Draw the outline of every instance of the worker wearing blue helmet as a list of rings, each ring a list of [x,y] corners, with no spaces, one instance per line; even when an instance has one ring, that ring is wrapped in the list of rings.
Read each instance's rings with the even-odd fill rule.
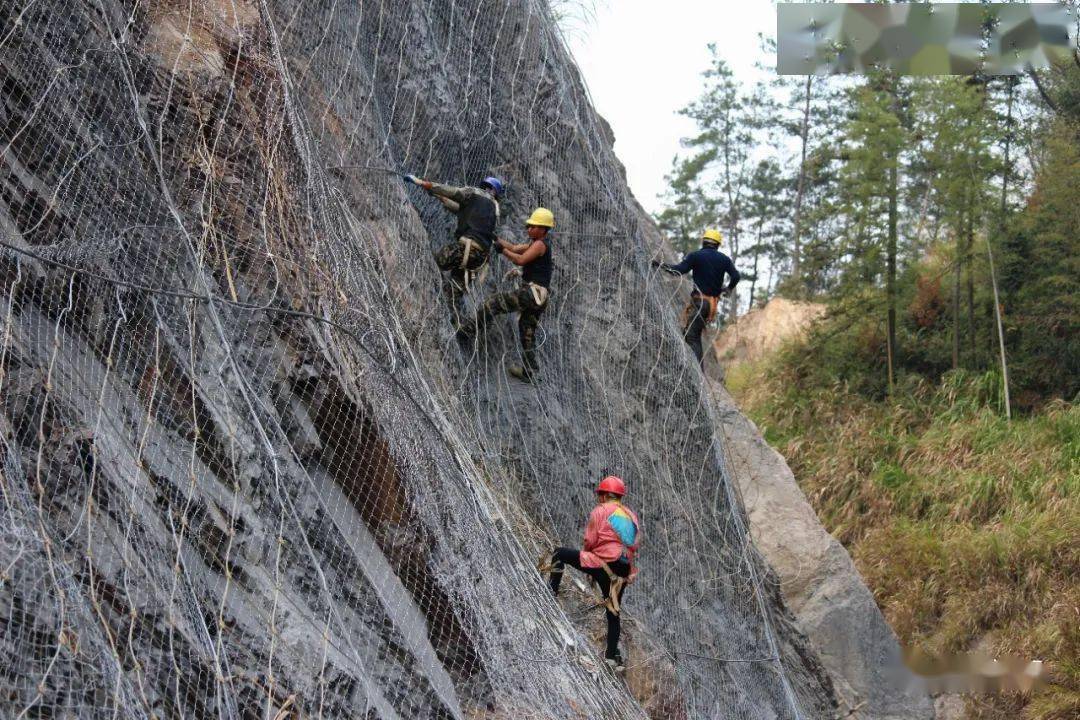
[[[455,316],[454,323],[459,322],[462,296],[467,292],[470,281],[484,266],[488,258],[500,216],[499,198],[503,195],[504,186],[501,180],[495,177],[488,176],[476,187],[459,187],[435,183],[407,174],[404,181],[422,188],[439,199],[448,210],[458,217],[453,241],[440,248],[435,255],[437,265],[449,275],[444,285]]]

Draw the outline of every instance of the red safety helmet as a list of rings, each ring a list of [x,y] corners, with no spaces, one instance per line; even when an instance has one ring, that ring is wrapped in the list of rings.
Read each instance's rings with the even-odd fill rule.
[[[608,493],[620,496],[624,496],[626,493],[625,482],[620,478],[614,475],[610,475],[603,478],[598,485],[596,491],[598,493]]]

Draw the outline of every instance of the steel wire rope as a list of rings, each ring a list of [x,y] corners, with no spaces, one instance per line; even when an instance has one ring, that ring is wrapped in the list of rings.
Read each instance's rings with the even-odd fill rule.
[[[724,484],[727,485],[727,481],[723,481]],[[760,591],[758,588],[757,592],[759,593]]]
[[[326,118],[343,87],[348,73],[343,71],[340,74],[336,85],[326,101],[325,107],[319,118],[320,132],[320,138],[326,135]],[[354,23],[353,35],[348,45],[350,49],[348,56],[343,64],[344,69],[353,65],[353,60],[359,47],[358,39],[363,23],[364,3],[360,2],[358,7],[359,17]],[[301,7],[298,3],[297,10]],[[282,34],[288,35],[287,31]]]
[[[259,433],[268,452],[270,461],[273,468],[274,482],[279,498],[287,497],[282,491],[280,475],[276,456],[265,429],[259,419],[255,404],[248,395],[243,375],[240,371],[239,365],[233,355],[221,322],[214,311],[214,303],[206,303],[210,311],[209,316],[214,325],[233,370],[234,376],[238,382],[238,388],[249,409],[254,426]],[[183,228],[183,223],[173,202],[160,163],[155,163],[162,186],[161,189],[164,197],[179,227]],[[273,673],[274,640],[276,635],[271,632],[271,640],[268,657],[268,674],[272,679]],[[279,541],[275,564],[275,576],[280,573],[281,544]],[[277,533],[279,538],[283,537],[283,529],[286,515],[282,513],[279,520],[279,528]],[[324,589],[328,589],[329,585],[319,566],[315,565],[316,571],[320,576]],[[142,118],[136,110],[136,117],[146,136],[149,140],[149,134]],[[190,237],[183,231],[193,257],[197,259],[198,255],[190,241]],[[264,15],[264,22],[268,21],[267,9],[264,3],[259,7]],[[280,593],[275,590],[274,597],[274,606],[275,610]],[[139,107],[138,97],[133,91],[133,98],[135,102],[135,108]],[[268,693],[267,700],[267,706],[268,712],[272,693]],[[131,79],[130,68],[127,68],[126,78]],[[235,715],[237,710],[234,705],[230,714]],[[291,504],[286,504],[290,509],[295,516],[295,508],[291,508]],[[161,134],[159,129],[159,151]],[[272,26],[268,26],[273,34]],[[275,588],[280,585],[276,581]],[[309,553],[312,549],[308,544]],[[273,618],[274,610],[270,616]],[[203,283],[206,284],[205,277]]]
[[[492,52],[492,58],[494,58],[494,52]],[[540,473],[536,473],[537,476],[540,476]],[[501,332],[500,333],[500,335],[503,335]],[[527,460],[527,462],[532,462]],[[503,17],[505,14],[504,12]],[[490,103],[489,106],[490,108]],[[527,452],[527,447],[526,450]],[[542,343],[541,344],[542,346]]]
[[[101,666],[106,674],[112,677],[114,703],[116,708],[132,709],[137,705],[128,696],[120,668],[119,657],[116,652],[108,653],[97,647],[97,654],[103,664]],[[29,515],[32,511],[33,503],[23,493],[16,491],[18,486],[14,481],[0,484],[10,524],[5,529],[18,527],[19,522],[12,515],[18,503],[22,508],[22,513]],[[0,435],[0,444],[3,448],[3,475],[10,480],[22,474],[17,450],[9,441],[9,434],[3,431]],[[81,597],[81,593],[76,592],[70,574],[63,575],[62,580],[57,578],[50,562],[49,571],[53,578],[54,585],[66,596]],[[39,541],[44,547],[47,536],[39,532],[27,532],[25,538],[19,538],[25,542]],[[86,641],[89,645],[98,645],[97,636],[91,634]],[[29,705],[20,712],[20,716],[25,714]],[[132,712],[135,717],[147,717],[144,715],[138,715]],[[118,699],[121,695],[125,696],[122,702]],[[14,558],[11,563],[17,562],[18,558]],[[31,704],[36,703],[37,697]]]
[[[506,387],[508,391],[504,395],[511,398],[513,393],[509,389],[509,382],[499,373],[493,373],[490,368],[485,368],[476,378],[477,388],[482,381],[482,377],[488,379],[488,383],[494,382],[497,387]],[[483,357],[484,362],[488,362],[490,354],[480,352],[481,344],[486,348],[488,340],[486,332],[483,337],[473,342],[473,351],[469,358],[469,364],[466,368],[467,372],[473,369],[472,364],[475,359]],[[528,443],[521,442],[518,447],[524,454],[521,460],[533,468],[532,477],[539,478],[544,477],[545,473],[542,469],[536,466],[530,458],[531,452]],[[519,434],[524,435],[517,413],[511,413],[511,420],[519,429]],[[504,339],[503,345],[506,346],[505,335],[500,328],[499,333]],[[541,394],[536,392],[536,400],[540,403]],[[463,390],[467,381],[463,378],[461,389]],[[542,508],[542,512],[550,517],[549,511]],[[494,324],[494,318],[488,325],[489,327]],[[476,412],[476,417],[480,418],[480,413]],[[505,349],[502,361],[505,361]],[[481,437],[480,442],[485,442]],[[474,405],[478,412],[478,406]],[[494,375],[495,380],[491,380]]]
[[[569,372],[570,365],[568,364],[566,371],[560,370],[555,376],[560,378],[560,382],[568,382],[575,390],[584,391],[588,390],[588,384],[582,381],[581,377],[575,372]],[[586,198],[581,202],[575,203],[572,207],[571,212],[580,211],[592,213],[597,212],[601,209],[601,205],[596,199],[590,198]],[[636,370],[627,365],[625,365],[619,370],[621,381],[620,387],[625,387],[625,383],[636,377]],[[513,397],[505,392],[506,383],[504,382],[505,378],[496,374],[494,380],[496,387],[496,396]],[[621,398],[621,403],[622,411],[626,412],[630,405],[625,398]],[[614,420],[612,416],[601,413],[602,417],[607,420],[609,428]],[[505,343],[502,344],[504,356],[509,352],[509,348],[513,345]],[[545,130],[551,138],[555,138],[553,131],[553,126],[549,126]],[[544,347],[548,340],[546,332],[542,337],[541,347]],[[425,315],[429,318],[433,318],[437,312],[433,309]],[[482,360],[487,366],[490,362],[491,358],[485,355]],[[621,302],[616,312],[623,313],[624,309]],[[410,128],[414,125],[415,116],[409,119]],[[432,401],[433,395],[429,395],[424,399],[430,402]],[[313,195],[310,199],[313,203],[319,199]],[[560,314],[564,313],[568,310],[563,306],[560,310]],[[362,278],[363,284],[367,285],[370,284],[368,280]],[[490,378],[490,366],[483,369],[489,371],[486,373]],[[588,391],[587,396],[591,398],[594,396],[594,393]],[[672,431],[675,431],[677,424],[671,424]],[[674,346],[676,350],[682,347],[682,344]],[[558,338],[552,338],[556,341],[556,345],[559,345]],[[384,280],[382,284],[385,289],[387,284]],[[414,273],[413,277],[418,276],[418,273]],[[685,356],[685,349],[681,352]],[[560,115],[562,111],[560,107],[559,111]],[[417,363],[415,367],[421,367]],[[650,458],[645,459],[646,463]],[[293,17],[297,17],[296,12]],[[515,417],[512,413],[510,417]],[[657,358],[661,357],[658,353]],[[392,351],[390,356],[393,357]],[[531,11],[531,3],[530,5],[530,13]],[[592,136],[594,140],[596,136]],[[558,352],[566,352],[561,350]],[[494,58],[494,51],[492,54]],[[366,339],[367,335],[363,337]],[[380,27],[381,29],[381,20]]]
[[[54,337],[58,338],[59,337],[58,332],[54,332]],[[70,283],[73,278],[73,273],[69,280],[69,286],[70,288]],[[69,291],[69,299],[70,297],[70,289]],[[70,298],[69,300],[69,308],[70,306]],[[10,295],[10,297],[15,297],[12,295]],[[129,526],[130,529],[133,526]],[[104,390],[104,385],[103,387],[103,392]],[[99,406],[99,410],[103,408],[100,408]],[[99,414],[99,419],[100,417],[100,412]],[[58,331],[58,327],[57,325],[57,329]]]
[[[53,586],[57,588],[60,584],[52,544],[49,539],[49,534],[45,532],[44,491],[41,475],[41,466],[45,441],[44,425],[45,419],[42,411],[37,424],[38,449],[33,467],[33,473],[38,491],[38,501],[36,507],[30,504],[36,512],[36,518],[48,570]],[[52,674],[63,648],[63,642],[56,642],[48,662],[42,669],[41,679],[37,682],[34,698],[16,715],[16,720],[22,720],[30,709],[44,697],[45,682]],[[60,594],[57,600],[60,627],[64,627],[67,620],[67,599],[64,594]],[[43,383],[48,394],[56,355],[59,351],[54,345]],[[4,432],[3,443],[5,450],[5,462],[12,458],[8,438]],[[58,313],[57,323],[61,322],[68,309],[66,308]]]
[[[738,507],[729,506],[729,510],[728,515],[730,519],[733,513],[738,513]],[[729,484],[729,480],[725,479],[721,479],[721,483],[719,485],[727,486]],[[740,537],[740,541],[743,543],[748,542],[744,539]],[[710,421],[710,426],[715,426],[715,422]],[[723,532],[723,530],[720,531]]]
[[[38,445],[34,463],[34,478],[37,491],[37,517],[51,578],[54,586],[60,585],[52,543],[46,530],[45,513],[45,487],[42,477],[42,469],[46,435],[45,431],[46,413],[42,412],[38,415],[37,426],[37,435]],[[73,297],[70,284],[66,304],[57,315],[54,327],[54,341],[51,345],[47,367],[43,383],[47,395],[51,394],[52,380],[60,350],[59,344],[55,339],[65,318],[73,309]],[[46,683],[58,661],[62,650],[62,643],[56,642],[52,654],[37,683],[35,698],[15,717],[19,720],[43,697]],[[67,614],[67,597],[61,593],[58,610],[62,628]]]

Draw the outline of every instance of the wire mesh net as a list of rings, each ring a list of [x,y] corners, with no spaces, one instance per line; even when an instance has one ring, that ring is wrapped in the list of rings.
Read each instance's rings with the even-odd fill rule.
[[[700,372],[678,332],[679,287],[648,272],[647,251],[660,241],[626,187],[608,129],[597,117],[545,4],[536,1],[150,0],[21,0],[0,4],[0,217],[2,494],[0,506],[0,705],[5,717],[826,718],[833,703],[828,682],[787,616],[767,569],[751,545]],[[509,181],[500,234],[521,240],[523,219],[539,204],[556,212],[551,299],[537,331],[538,380],[529,386],[510,378],[502,367],[520,352],[512,315],[490,322],[474,342],[459,342],[432,253],[451,239],[452,220],[435,200],[400,183],[402,170],[460,185],[494,172]],[[602,610],[583,583],[557,605],[536,570],[536,558],[556,544],[576,545],[597,478],[609,470],[625,477],[644,532],[640,577],[623,598],[627,681],[601,671]],[[516,284],[497,257],[466,294],[464,312]]]

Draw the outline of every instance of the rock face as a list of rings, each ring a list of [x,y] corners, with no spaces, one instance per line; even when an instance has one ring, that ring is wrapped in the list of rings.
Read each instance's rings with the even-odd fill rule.
[[[33,717],[694,718],[832,718],[837,707],[830,680],[785,608],[769,569],[754,547],[717,437],[715,409],[644,259],[656,232],[630,196],[606,136],[544,4],[533,0],[375,3],[326,0],[40,0],[0,5],[0,227],[4,228],[0,258],[0,469],[0,715]],[[494,172],[510,180],[502,233],[520,239],[520,224],[535,205],[551,207],[560,223],[552,246],[558,269],[540,337],[541,380],[531,387],[509,380],[501,365],[517,352],[512,321],[501,317],[470,345],[458,344],[431,251],[448,241],[452,223],[439,203],[400,182],[400,170],[461,184]],[[577,591],[560,610],[534,568],[541,549],[577,542],[596,479],[608,469],[625,475],[645,529],[640,578],[624,599],[629,684],[597,670],[596,611]],[[471,285],[470,301],[510,287],[500,259]]]
[[[784,459],[766,443],[752,422],[741,414],[729,394],[718,382],[712,388],[719,409],[725,446],[749,516],[753,538],[779,577],[781,590],[800,627],[813,643],[840,696],[842,710],[856,710],[850,716],[866,720],[910,720],[934,718],[934,707],[929,695],[905,684],[898,643],[845,549],[825,531],[798,486]]]
[[[803,337],[807,333],[813,322],[824,315],[826,307],[820,303],[801,302],[775,297],[762,307],[752,309],[718,334],[713,344],[714,356],[724,367],[737,363],[761,360],[780,348],[785,342]]]

